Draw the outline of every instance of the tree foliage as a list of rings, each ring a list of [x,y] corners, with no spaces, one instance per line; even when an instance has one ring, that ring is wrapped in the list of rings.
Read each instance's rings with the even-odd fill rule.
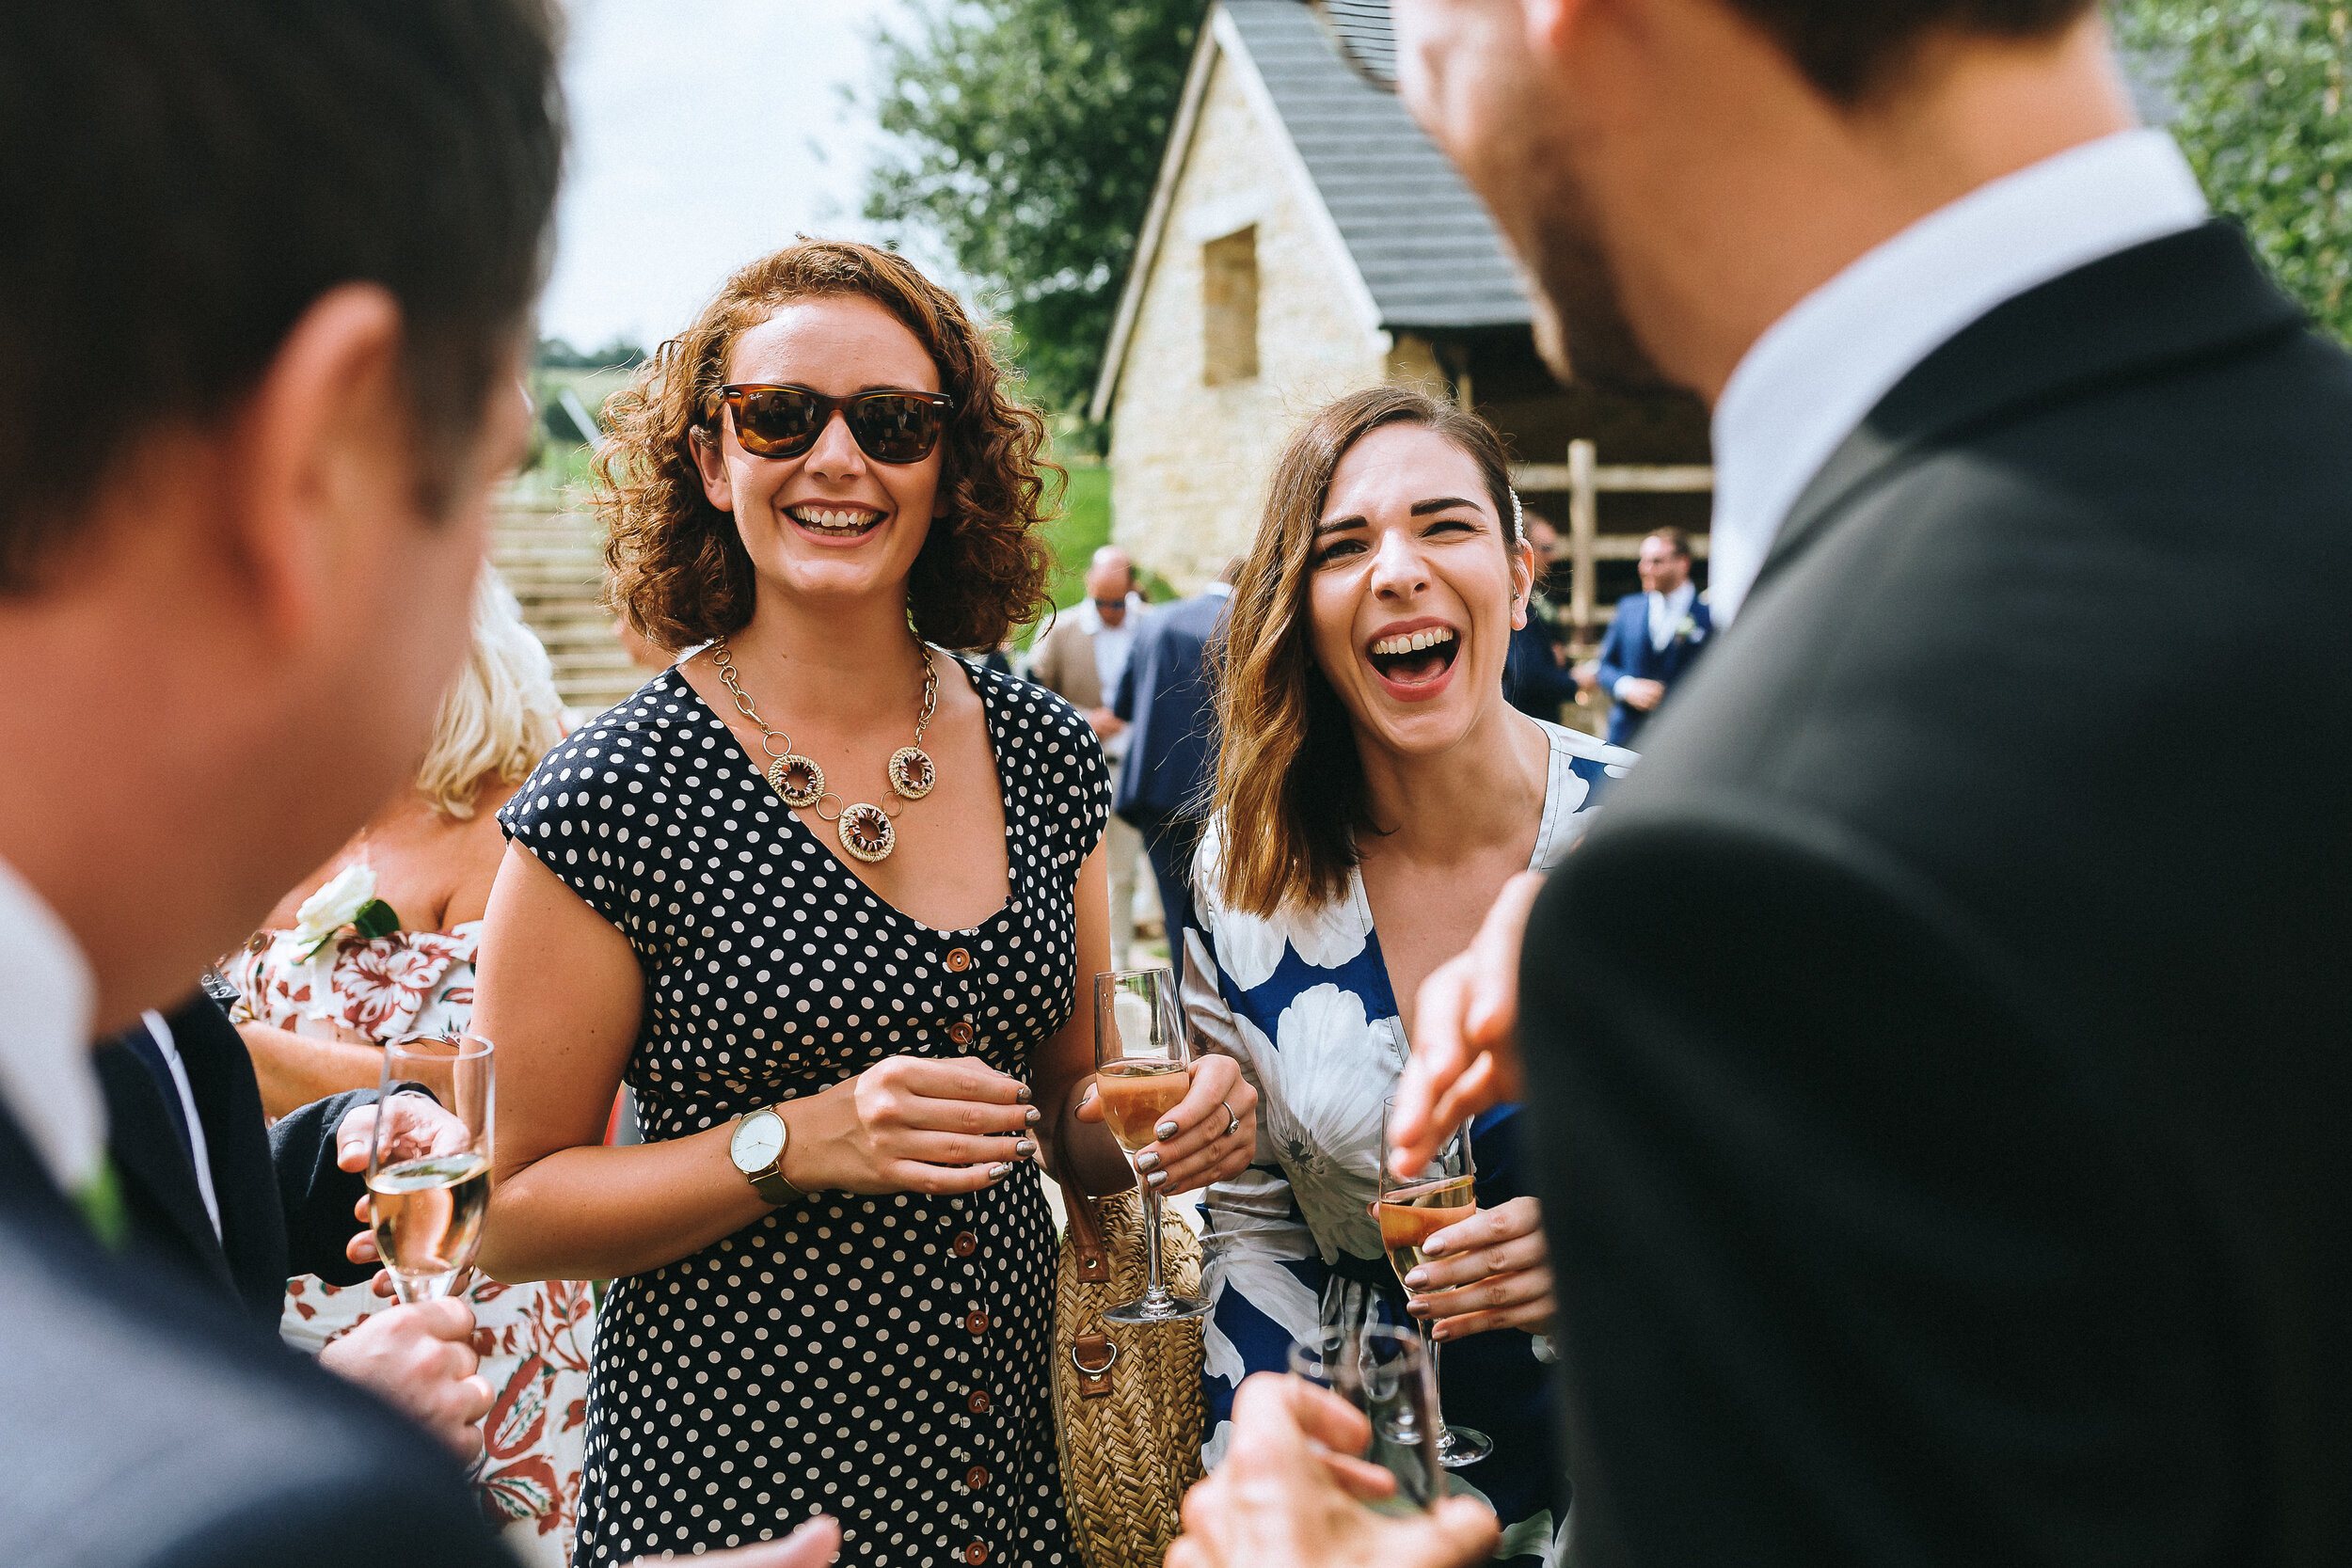
[[[1204,0],[920,0],[913,28],[882,40],[879,122],[898,144],[870,180],[866,215],[934,236],[1015,333],[1033,397],[1053,407],[1074,410],[1090,392],[1184,78]]]
[[[2352,51],[2352,3],[2285,4],[2282,0],[2117,0],[2112,9],[2122,42],[2147,60],[2179,113],[2169,127],[2187,154],[2217,210],[2238,220],[2282,283],[2333,334],[2352,341],[2352,106],[2346,96],[2346,58]]]

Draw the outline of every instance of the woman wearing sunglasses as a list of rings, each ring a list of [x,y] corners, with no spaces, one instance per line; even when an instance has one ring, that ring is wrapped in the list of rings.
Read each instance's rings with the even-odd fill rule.
[[[495,1189],[481,1262],[497,1278],[609,1277],[591,1388],[576,1563],[756,1542],[821,1511],[842,1522],[846,1561],[1069,1561],[1049,1403],[1053,1233],[1038,1162],[1104,1193],[1131,1178],[1085,1098],[1093,1054],[1080,983],[1107,965],[1107,892],[1099,848],[1109,789],[1099,745],[1066,703],[945,651],[992,645],[1043,606],[1039,416],[1010,399],[986,341],[953,300],[897,256],[860,245],[804,242],[743,269],[623,394],[599,464],[616,603],[654,643],[699,650],[552,751],[502,816],[511,840],[486,917],[475,1022],[502,1056]],[[1254,1101],[1230,1058],[1203,1061],[1155,1154],[1168,1192],[1202,1185],[1247,1164]],[[647,1143],[600,1148],[616,1085],[636,1089]]]

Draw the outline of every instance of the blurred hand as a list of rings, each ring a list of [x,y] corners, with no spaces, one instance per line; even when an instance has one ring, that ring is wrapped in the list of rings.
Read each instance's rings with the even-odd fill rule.
[[[470,1461],[484,1447],[479,1423],[495,1403],[489,1383],[476,1373],[479,1359],[470,1342],[476,1325],[471,1308],[464,1300],[451,1297],[386,1308],[364,1319],[320,1353],[319,1363],[344,1379],[365,1388],[426,1428],[464,1460]]]
[[[1441,1136],[1482,1110],[1520,1098],[1520,1074],[1516,1039],[1518,971],[1524,927],[1534,899],[1544,884],[1543,873],[1525,871],[1507,880],[1469,949],[1434,970],[1418,992],[1411,1051],[1397,1088],[1391,1129],[1395,1147],[1389,1153],[1392,1168],[1402,1172],[1419,1169],[1434,1157]]]
[[[1036,1154],[1038,1111],[1028,1103],[1027,1086],[974,1057],[934,1058],[901,1055],[889,1058],[832,1088],[778,1108],[791,1125],[785,1163],[786,1179],[804,1191],[952,1194],[977,1191],[1011,1173],[1016,1164]]]
[[[1125,721],[1118,718],[1113,710],[1107,706],[1099,706],[1086,711],[1085,717],[1089,726],[1100,739],[1108,739],[1127,727]]]
[[[1634,679],[1627,682],[1616,695],[1618,700],[1638,710],[1646,711],[1655,709],[1666,695],[1666,688],[1663,683],[1655,680]]]
[[[1422,1244],[1426,1262],[1405,1278],[1410,1314],[1431,1324],[1432,1336],[1442,1342],[1498,1328],[1519,1327],[1545,1334],[1555,1311],[1548,1250],[1537,1199],[1522,1196],[1444,1228]]]
[[[692,1560],[720,1568],[823,1568],[836,1558],[841,1533],[836,1520],[820,1515],[806,1522],[783,1540],[701,1554]],[[665,1558],[637,1560],[644,1563],[672,1560]]]
[[[1163,1195],[1181,1194],[1231,1177],[1247,1168],[1254,1153],[1257,1092],[1242,1075],[1238,1062],[1227,1055],[1210,1053],[1196,1057],[1189,1069],[1189,1087],[1184,1097],[1154,1129],[1157,1139],[1136,1156],[1136,1165]],[[1104,1114],[1090,1081],[1073,1114],[1081,1122],[1101,1125]]]
[[[1598,684],[1598,659],[1586,660],[1574,666],[1570,673],[1579,688],[1581,695],[1589,694],[1597,690]]]
[[[1472,1497],[1448,1497],[1426,1515],[1391,1519],[1360,1505],[1392,1491],[1393,1480],[1378,1467],[1342,1457],[1363,1449],[1371,1435],[1362,1416],[1337,1397],[1294,1377],[1261,1372],[1245,1381],[1233,1401],[1232,1441],[1222,1465],[1187,1493],[1181,1511],[1184,1531],[1167,1553],[1166,1568],[1465,1568],[1487,1560],[1501,1536],[1492,1511]]]

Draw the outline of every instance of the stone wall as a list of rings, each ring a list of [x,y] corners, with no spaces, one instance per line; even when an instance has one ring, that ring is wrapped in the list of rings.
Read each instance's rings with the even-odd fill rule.
[[[1187,594],[1213,578],[1226,559],[1245,548],[1254,531],[1271,462],[1293,427],[1329,397],[1391,376],[1391,343],[1364,319],[1343,258],[1300,188],[1303,179],[1286,160],[1280,127],[1261,121],[1233,59],[1222,55],[1215,62],[1164,233],[1148,275],[1113,405],[1110,454],[1115,540]],[[1209,385],[1203,250],[1210,243],[1255,226],[1257,374]],[[1402,371],[1435,370],[1424,351],[1396,355]]]

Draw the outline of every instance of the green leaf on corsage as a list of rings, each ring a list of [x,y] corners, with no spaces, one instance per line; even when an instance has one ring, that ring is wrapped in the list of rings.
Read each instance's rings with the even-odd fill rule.
[[[402,928],[399,917],[390,905],[380,899],[372,899],[360,908],[351,925],[361,940],[372,940],[398,932]]]

